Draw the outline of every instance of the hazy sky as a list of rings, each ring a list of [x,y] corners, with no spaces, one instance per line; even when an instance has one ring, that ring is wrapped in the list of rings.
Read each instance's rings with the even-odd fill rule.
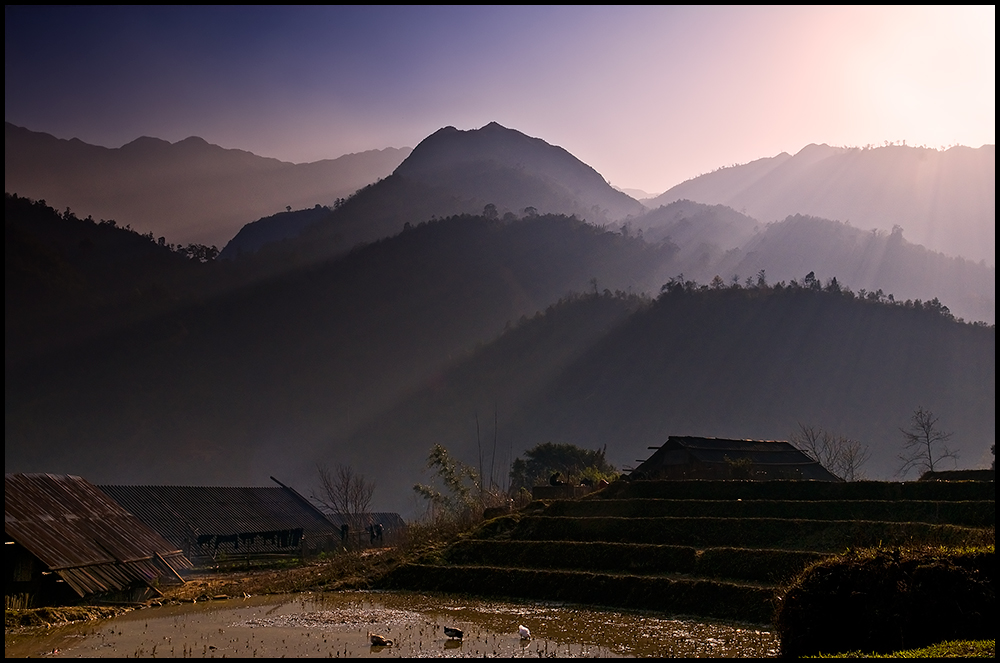
[[[477,128],[493,121],[566,148],[618,186],[658,193],[686,179],[722,166],[800,149],[807,144],[860,145],[900,140],[932,146],[995,144],[995,7],[378,7],[266,8],[5,7],[5,120],[30,129],[115,148],[144,134],[176,141],[195,134],[217,144],[299,163],[372,149],[412,146],[440,127]]]

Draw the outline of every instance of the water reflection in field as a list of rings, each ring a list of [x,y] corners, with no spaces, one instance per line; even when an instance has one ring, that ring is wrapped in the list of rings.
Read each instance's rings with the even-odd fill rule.
[[[232,600],[145,609],[113,619],[37,632],[9,634],[5,637],[5,656],[160,657],[257,657],[293,656],[352,657],[444,657],[521,656],[596,657],[632,656],[645,657],[764,657],[777,655],[778,642],[775,633],[757,626],[667,618],[653,614],[592,609],[551,603],[521,603],[403,593],[343,592]],[[394,641],[391,647],[371,647],[368,635],[371,631]],[[465,634],[462,641],[446,638],[443,626],[459,627]],[[532,639],[526,642],[517,635],[521,623],[531,629]]]

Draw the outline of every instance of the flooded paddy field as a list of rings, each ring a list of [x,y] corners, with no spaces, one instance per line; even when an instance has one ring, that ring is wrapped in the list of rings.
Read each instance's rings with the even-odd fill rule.
[[[669,618],[651,613],[627,612],[551,603],[507,602],[451,596],[390,592],[339,592],[256,597],[158,607],[131,612],[113,619],[11,633],[5,635],[5,656],[12,657],[348,657],[776,657],[779,643],[776,633],[761,626]],[[392,640],[391,647],[371,646],[369,632]],[[447,638],[444,626],[464,630],[463,640]],[[532,639],[523,641],[518,634],[520,624],[530,628]]]

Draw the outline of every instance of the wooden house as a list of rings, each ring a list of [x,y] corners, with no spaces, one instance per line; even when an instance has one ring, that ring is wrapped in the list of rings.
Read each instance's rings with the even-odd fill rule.
[[[195,562],[203,565],[221,561],[258,559],[275,556],[308,556],[339,547],[341,536],[339,526],[331,521],[315,505],[292,488],[275,480],[277,486],[253,487],[187,486],[100,486],[102,490]]]
[[[158,583],[182,581],[177,571],[192,568],[178,547],[170,543],[93,485],[78,476],[46,474],[5,474],[5,604],[7,608],[23,608],[72,603],[84,600],[91,602],[111,601],[120,602],[141,601],[156,595]]]

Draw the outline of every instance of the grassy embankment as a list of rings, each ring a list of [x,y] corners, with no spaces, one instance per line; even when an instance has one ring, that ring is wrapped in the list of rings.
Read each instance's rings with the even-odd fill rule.
[[[800,575],[784,595],[776,620],[784,656],[797,656],[846,651],[885,653],[923,647],[946,641],[972,641],[993,635],[996,622],[995,593],[993,583],[996,550],[990,545],[958,548],[883,548],[856,550],[812,565]]]
[[[658,610],[673,613],[771,624],[781,595],[803,569],[819,560],[853,549],[880,546],[941,545],[957,546],[992,543],[995,508],[993,484],[897,483],[869,482],[833,484],[810,482],[687,481],[618,483],[584,500],[534,503],[521,512],[489,521],[453,544],[427,553],[414,562],[401,565],[377,584],[381,587],[419,589],[521,598],[562,600],[597,605]]]
[[[948,641],[921,648],[898,651],[887,654],[857,651],[826,655],[820,655],[808,658],[964,658],[995,658],[995,640],[973,640]]]

